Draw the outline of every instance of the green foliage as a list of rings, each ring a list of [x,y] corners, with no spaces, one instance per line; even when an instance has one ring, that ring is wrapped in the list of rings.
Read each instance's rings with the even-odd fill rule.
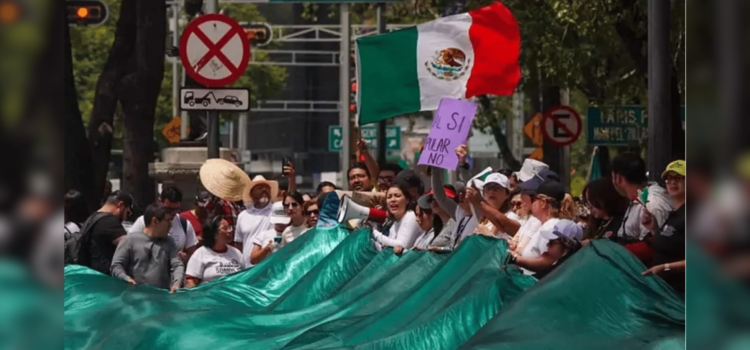
[[[87,124],[93,108],[96,84],[108,56],[115,34],[116,23],[119,16],[121,0],[104,0],[110,7],[110,18],[104,25],[93,27],[87,26],[71,28],[71,42],[73,59],[74,75],[83,121]],[[264,99],[270,98],[282,91],[287,77],[285,68],[266,65],[249,65],[244,76],[231,86],[251,89],[251,100]],[[156,121],[154,127],[157,142],[163,147],[169,145],[160,132],[173,117],[172,112],[172,66],[171,59],[165,57],[165,72],[156,109]],[[265,22],[264,18],[260,14],[255,5],[247,4],[234,4],[225,6],[228,15],[239,22]],[[115,137],[113,148],[120,148],[122,136],[122,126],[120,118],[116,114],[115,119]],[[264,55],[253,54],[256,60],[261,61],[269,59]],[[168,46],[171,46],[171,39],[168,38]],[[183,13],[182,17],[186,19],[187,15]]]

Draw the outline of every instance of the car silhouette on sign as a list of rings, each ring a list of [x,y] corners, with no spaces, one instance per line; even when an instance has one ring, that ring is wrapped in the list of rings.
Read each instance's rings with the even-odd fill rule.
[[[229,95],[222,98],[218,98],[217,101],[220,104],[226,104],[224,103],[236,105],[234,106],[239,107],[242,105],[242,101],[240,101],[237,97]]]

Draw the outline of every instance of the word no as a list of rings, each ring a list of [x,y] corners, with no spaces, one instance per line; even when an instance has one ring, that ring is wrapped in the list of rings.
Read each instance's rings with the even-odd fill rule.
[[[428,156],[428,161],[430,164],[439,165],[444,161],[444,154],[449,154],[448,148],[451,142],[448,138],[435,139],[428,137],[425,142],[425,146],[424,150],[432,152]]]

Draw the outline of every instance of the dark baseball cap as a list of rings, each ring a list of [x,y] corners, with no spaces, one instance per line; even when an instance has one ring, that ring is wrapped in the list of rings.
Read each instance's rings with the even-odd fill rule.
[[[567,193],[564,187],[560,182],[553,180],[548,180],[540,184],[536,190],[531,193],[527,192],[526,194],[533,195],[544,195],[551,198],[556,199],[559,203],[563,201]]]
[[[433,199],[433,195],[431,194],[427,194],[420,197],[417,202],[418,206],[422,209],[431,209],[431,203]]]
[[[543,182],[551,180],[556,181],[560,181],[559,175],[555,172],[551,170],[547,169],[543,169],[534,175],[534,177],[520,184],[521,190],[525,192],[528,191],[535,191]]]

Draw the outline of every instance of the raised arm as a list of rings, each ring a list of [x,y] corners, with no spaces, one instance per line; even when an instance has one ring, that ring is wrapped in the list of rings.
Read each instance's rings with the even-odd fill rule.
[[[379,166],[377,162],[373,157],[369,151],[366,142],[361,138],[357,143],[358,148],[361,155],[364,155],[365,159],[365,164],[370,174],[372,184],[376,184],[379,176],[379,170],[380,172]]]
[[[296,172],[294,166],[292,162],[288,162],[283,168],[284,173],[285,173],[288,180],[287,194],[297,190],[296,177]]]
[[[459,145],[455,151],[459,159],[457,171],[459,176],[459,180],[463,182],[468,186],[469,184],[465,182],[471,179],[471,174],[468,167],[467,161],[468,151],[466,145]]]
[[[442,172],[440,171],[436,171],[435,172],[433,168],[431,179],[433,191],[433,195],[439,206],[450,215],[450,217],[456,220],[457,203],[449,198],[446,197],[445,192],[443,185]]]
[[[520,227],[520,223],[518,221],[508,218],[506,215],[490,205],[487,201],[480,201],[477,206],[481,208],[481,211],[485,217],[491,221],[495,226],[502,229],[505,233],[511,236],[515,236],[518,231]]]

